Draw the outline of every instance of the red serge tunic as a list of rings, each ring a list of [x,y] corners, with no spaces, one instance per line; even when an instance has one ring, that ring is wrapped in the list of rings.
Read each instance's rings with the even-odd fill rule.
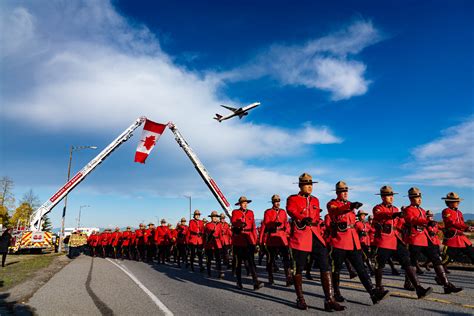
[[[264,218],[261,224],[260,240],[260,244],[265,244],[270,247],[285,247],[288,245],[288,241],[286,228],[287,220],[288,222],[286,211],[283,209],[278,209],[272,208],[266,210],[264,214]]]
[[[191,219],[189,223],[187,239],[187,243],[191,245],[203,245],[203,240],[202,235],[204,231],[204,225],[202,221],[202,220]]]
[[[411,245],[420,246],[428,246],[428,240],[435,244],[434,240],[429,234],[426,226],[429,221],[426,216],[426,212],[423,208],[416,206],[410,206],[404,208],[404,215],[405,221],[409,227],[409,231],[407,237],[407,243]]]
[[[243,228],[239,233],[234,233],[232,236],[232,245],[239,247],[244,247],[248,245],[257,245],[257,234],[253,211],[251,210],[236,209],[232,211],[231,221],[233,228]]]
[[[167,225],[164,226],[159,226],[155,229],[155,233],[154,237],[155,243],[159,246],[165,246],[170,244],[171,235],[170,230]]]
[[[388,205],[380,204],[373,207],[374,220],[374,225],[381,225],[382,229],[381,230],[380,235],[376,233],[374,240],[375,246],[392,250],[396,250],[397,246],[397,239],[403,243],[404,241],[402,236],[399,230],[400,226],[403,221],[399,218],[392,219],[393,214],[399,212],[398,208],[397,208],[392,205]]]
[[[122,247],[128,247],[130,244],[132,232],[130,231],[124,231],[122,234]]]
[[[288,196],[286,208],[288,214],[293,220],[292,226],[293,225],[291,234],[289,240],[289,248],[307,252],[312,252],[312,245],[313,233],[321,243],[325,246],[327,245],[322,236],[319,224],[320,220],[320,211],[319,200],[315,197],[311,195],[306,197],[298,194],[295,195]],[[305,225],[299,229],[294,222],[299,222],[308,216],[312,221],[312,225]]]
[[[186,237],[188,229],[188,226],[186,225],[180,225],[182,224],[178,225],[176,229],[177,233],[177,243],[178,245],[182,245],[186,244]]]
[[[361,249],[359,237],[357,232],[355,228],[356,218],[354,211],[350,209],[350,202],[336,199],[332,199],[327,205],[328,212],[333,222],[338,226],[342,226],[346,227],[341,229],[334,227],[337,231],[337,235],[335,233],[331,239],[331,243],[332,247],[339,249],[346,250],[355,250],[354,245],[357,251]]]
[[[371,245],[370,232],[372,228],[371,227],[367,222],[357,221],[355,225],[355,227],[359,235],[361,245],[369,246]]]
[[[117,247],[119,245],[121,237],[122,237],[122,233],[120,232],[113,232],[111,235],[111,243],[113,247]]]
[[[220,239],[223,246],[227,246],[231,245],[232,233],[230,227],[230,225],[226,222],[220,222],[221,230],[221,235]]]
[[[221,238],[221,225],[218,223],[210,222],[205,225],[204,231],[205,239],[205,249],[211,250],[220,249],[222,248]]]
[[[472,245],[471,241],[465,236],[463,232],[467,230],[469,226],[465,224],[462,212],[457,209],[446,208],[442,212],[444,224],[446,232],[443,244],[449,247],[458,248],[464,248]]]
[[[91,235],[88,239],[88,243],[91,247],[95,247],[98,246],[99,242],[99,235],[95,234]]]

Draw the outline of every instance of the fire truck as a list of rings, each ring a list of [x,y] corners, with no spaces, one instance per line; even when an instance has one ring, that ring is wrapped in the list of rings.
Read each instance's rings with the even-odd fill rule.
[[[16,244],[12,248],[15,252],[23,250],[35,250],[47,248],[52,246],[51,237],[51,233],[45,232],[41,229],[44,216],[48,214],[60,201],[80,183],[117,148],[133,136],[133,132],[146,121],[146,117],[139,117],[126,129],[104,149],[78,172],[53,195],[43,204],[31,214],[29,228],[15,234]],[[184,151],[195,167],[197,171],[227,215],[230,217],[231,206],[224,195],[197,156],[185,140],[174,123],[169,122],[168,127],[173,132],[176,141]]]

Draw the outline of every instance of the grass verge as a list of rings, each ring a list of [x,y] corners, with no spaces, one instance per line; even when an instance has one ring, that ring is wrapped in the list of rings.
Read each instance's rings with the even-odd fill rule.
[[[37,271],[48,266],[58,254],[41,254],[29,255],[25,254],[17,255],[8,255],[5,267],[0,268],[0,291],[4,291],[22,282],[32,276]]]

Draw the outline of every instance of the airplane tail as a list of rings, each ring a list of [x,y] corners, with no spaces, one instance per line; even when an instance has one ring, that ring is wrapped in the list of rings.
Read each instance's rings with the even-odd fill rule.
[[[224,116],[221,115],[216,113],[215,117],[213,118],[216,120],[220,122],[221,122],[221,118]]]

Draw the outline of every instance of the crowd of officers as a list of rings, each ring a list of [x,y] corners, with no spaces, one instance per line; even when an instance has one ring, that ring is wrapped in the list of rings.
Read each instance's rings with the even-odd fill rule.
[[[259,260],[265,255],[269,283],[274,284],[273,272],[278,269],[275,261],[278,257],[282,260],[287,286],[294,285],[297,299],[296,307],[303,310],[308,308],[304,298],[302,276],[305,271],[307,278],[311,278],[310,270],[314,266],[320,269],[321,284],[325,295],[324,308],[328,311],[340,311],[346,308],[342,304],[345,300],[339,287],[341,269],[345,263],[352,277],[357,276],[375,305],[388,296],[390,292],[383,287],[383,269],[388,262],[391,266],[393,275],[399,273],[393,266],[392,258],[396,258],[405,272],[405,289],[415,291],[418,298],[422,298],[432,293],[432,288],[422,286],[417,275],[418,261],[423,258],[434,268],[437,284],[443,286],[445,295],[463,291],[448,280],[446,263],[461,255],[466,255],[474,264],[474,253],[471,242],[464,233],[474,231],[473,227],[465,224],[462,213],[458,208],[461,198],[453,191],[443,198],[447,206],[442,212],[444,224],[443,235],[444,251],[440,253],[441,240],[438,233],[440,229],[431,212],[421,208],[422,194],[418,188],[412,188],[408,191],[409,205],[400,210],[393,205],[395,193],[391,187],[385,185],[380,189],[381,203],[373,207],[373,215],[366,220],[367,213],[361,210],[362,203],[348,201],[349,188],[342,180],[337,183],[335,189],[336,197],[327,203],[328,214],[322,219],[319,199],[312,195],[313,181],[311,175],[304,173],[299,178],[299,192],[287,198],[286,209],[280,208],[280,197],[275,195],[271,197],[272,207],[266,210],[260,227],[256,227],[253,210],[248,209],[249,200],[242,196],[236,204],[240,207],[232,212],[231,222],[227,224],[225,215],[213,211],[209,216],[210,220],[200,218],[201,214],[197,209],[188,224],[184,217],[174,229],[163,219],[160,226],[140,224],[140,228],[134,231],[129,227],[122,233],[117,227],[114,232],[107,230],[101,234],[94,233],[87,239],[92,255],[155,262],[164,264],[172,258],[179,268],[182,264],[194,271],[196,256],[200,270],[211,276],[212,260],[218,277],[223,279],[225,267],[231,269],[237,280],[237,287],[242,289],[242,263],[252,279],[255,291],[264,285],[258,278],[256,271],[255,254],[260,253]],[[203,254],[206,258],[206,268],[203,262]]]

